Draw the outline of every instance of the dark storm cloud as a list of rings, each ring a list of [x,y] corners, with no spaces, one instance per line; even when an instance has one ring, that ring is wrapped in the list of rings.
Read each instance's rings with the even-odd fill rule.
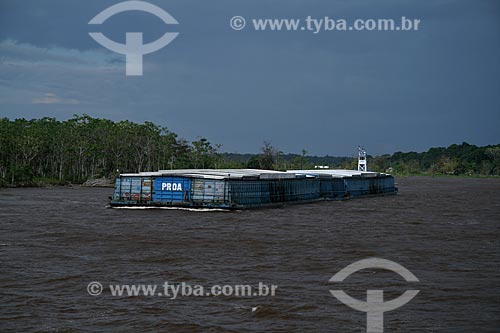
[[[168,30],[181,32],[179,37],[164,49],[144,57],[144,77],[124,77],[124,57],[102,48],[87,35],[93,29],[86,24],[95,14],[118,1],[6,1],[0,3],[0,96],[3,116],[15,117],[70,116],[74,113],[87,113],[93,116],[138,121],[148,120],[167,126],[188,139],[201,135],[223,144],[226,151],[257,151],[263,139],[269,139],[283,151],[298,152],[304,147],[314,154],[350,155],[359,143],[367,146],[372,154],[398,150],[421,150],[433,146],[465,141],[479,145],[500,142],[496,123],[500,123],[500,69],[498,63],[500,56],[500,8],[495,1],[255,1],[150,1],[165,9],[179,21],[179,25],[166,27],[161,20],[145,13],[123,13],[110,19],[98,29],[114,40],[123,42],[125,31],[143,31],[147,42],[155,40]],[[236,14],[248,18],[321,18],[325,16],[343,18],[399,18],[404,16],[422,19],[420,31],[402,32],[258,32],[247,29],[238,32],[230,29],[228,20]]]

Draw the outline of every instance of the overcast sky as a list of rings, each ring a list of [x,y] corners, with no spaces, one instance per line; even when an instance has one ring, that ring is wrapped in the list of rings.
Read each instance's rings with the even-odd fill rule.
[[[478,145],[500,143],[500,2],[493,0],[414,0],[318,1],[310,0],[238,1],[150,0],[172,15],[180,24],[167,25],[154,15],[136,11],[118,14],[97,27],[86,24],[100,11],[121,1],[31,0],[0,0],[0,116],[12,118],[38,118],[47,116],[65,120],[75,114],[84,114],[116,120],[149,121],[165,126],[190,141],[204,135],[212,142],[223,144],[223,150],[231,152],[257,152],[265,139],[283,151],[299,153],[304,147],[310,154],[353,155],[358,145],[365,145],[370,154],[426,150],[432,146],[443,146],[464,141]],[[418,31],[323,31],[317,34],[307,31],[256,31],[250,27],[252,18],[305,18],[310,15],[314,18],[355,19],[408,17],[422,20]],[[145,42],[154,41],[168,31],[179,32],[179,36],[162,50],[144,56],[144,76],[125,76],[125,56],[107,50],[92,39],[87,33],[100,31],[111,39],[123,44],[126,32],[143,32]],[[232,30],[228,22],[235,14],[247,18],[247,26],[241,31]]]

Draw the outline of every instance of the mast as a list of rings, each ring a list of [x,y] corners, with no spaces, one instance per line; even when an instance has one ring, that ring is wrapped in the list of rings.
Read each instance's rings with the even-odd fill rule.
[[[366,172],[367,171],[367,167],[366,152],[364,148],[360,146],[358,148],[358,171]]]

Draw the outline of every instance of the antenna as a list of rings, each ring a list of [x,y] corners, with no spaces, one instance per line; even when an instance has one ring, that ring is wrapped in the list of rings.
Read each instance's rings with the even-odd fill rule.
[[[358,171],[366,172],[367,170],[367,166],[366,153],[365,148],[364,148],[360,146],[358,148]]]

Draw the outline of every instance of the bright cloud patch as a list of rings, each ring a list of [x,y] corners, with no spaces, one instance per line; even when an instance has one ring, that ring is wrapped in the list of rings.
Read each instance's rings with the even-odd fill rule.
[[[79,104],[79,101],[75,99],[70,99],[62,98],[58,97],[55,93],[45,93],[43,97],[37,98],[35,98],[32,102],[32,104],[67,104],[72,105]]]

